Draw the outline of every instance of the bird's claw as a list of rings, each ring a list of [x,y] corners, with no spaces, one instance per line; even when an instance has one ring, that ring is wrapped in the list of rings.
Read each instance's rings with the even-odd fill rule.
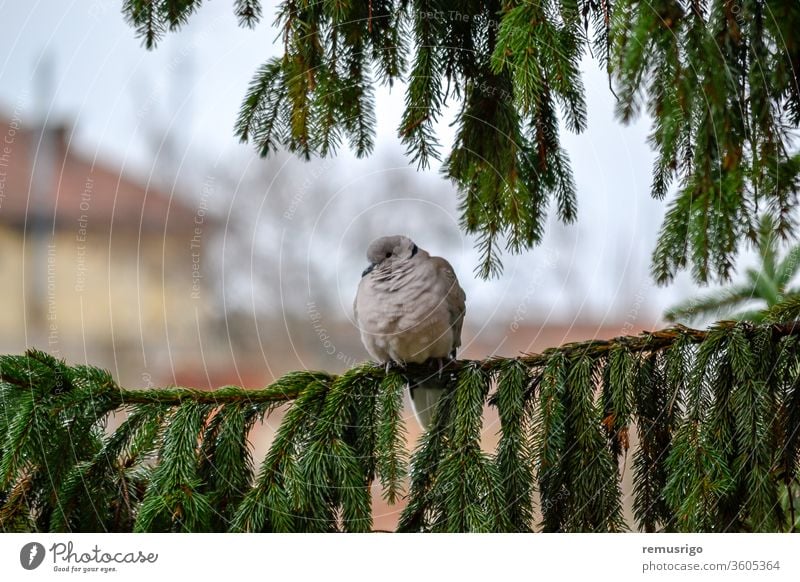
[[[397,368],[402,370],[405,369],[405,362],[400,362],[389,360],[384,363],[385,372],[388,376],[392,368]]]

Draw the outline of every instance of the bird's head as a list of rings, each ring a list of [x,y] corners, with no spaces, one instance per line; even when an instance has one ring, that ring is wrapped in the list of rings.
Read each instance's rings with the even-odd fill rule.
[[[369,246],[367,250],[367,258],[369,265],[362,274],[363,277],[377,267],[386,267],[390,268],[395,264],[406,261],[417,255],[420,250],[414,242],[406,236],[400,235],[393,235],[379,238],[373,241]]]

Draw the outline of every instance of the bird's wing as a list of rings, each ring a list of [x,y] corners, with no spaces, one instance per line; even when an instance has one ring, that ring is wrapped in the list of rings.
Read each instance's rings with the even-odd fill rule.
[[[359,318],[359,304],[360,304],[363,312],[367,314],[370,310],[370,305],[372,305],[375,300],[373,291],[367,281],[367,277],[362,277],[358,285],[356,295],[353,302],[353,311],[355,320],[360,329],[362,323]]]
[[[451,356],[455,358],[456,349],[461,346],[461,332],[466,308],[465,304],[466,296],[458,281],[455,273],[452,267],[448,261],[440,257],[431,257],[431,260],[434,264],[437,276],[443,278],[446,284],[447,293],[445,297],[445,301],[450,315],[450,325],[453,330],[454,342]]]

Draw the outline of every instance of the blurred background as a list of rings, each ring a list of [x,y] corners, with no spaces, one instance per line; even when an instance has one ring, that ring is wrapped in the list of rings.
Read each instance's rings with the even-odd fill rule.
[[[655,288],[649,275],[649,262],[666,205],[649,197],[652,155],[646,143],[649,120],[622,127],[613,117],[614,99],[603,71],[589,58],[584,62],[590,128],[581,135],[562,133],[579,188],[579,222],[566,227],[551,219],[543,245],[529,253],[505,257],[503,277],[485,282],[473,276],[479,257],[458,226],[458,194],[434,167],[422,172],[407,160],[396,134],[404,102],[404,86],[376,90],[377,139],[373,156],[359,160],[345,149],[333,158],[305,162],[285,154],[263,160],[233,137],[233,124],[250,78],[258,66],[276,53],[271,5],[256,30],[239,29],[229,2],[208,3],[178,33],[170,33],[155,51],[146,51],[120,13],[120,3],[100,0],[0,3],[5,32],[0,37],[0,258],[3,304],[0,314],[0,353],[18,353],[32,345],[72,362],[106,367],[126,387],[181,385],[207,388],[230,384],[259,388],[290,369],[309,368],[340,371],[368,358],[352,320],[352,304],[369,241],[384,234],[407,234],[432,254],[444,256],[454,265],[468,298],[462,357],[513,356],[576,340],[613,337],[659,327],[664,309],[697,291],[684,273],[668,288]],[[443,145],[453,142],[448,118],[439,127]]]
[[[5,282],[0,352],[17,352],[34,345],[72,361],[84,361],[108,367],[125,386],[179,384],[206,387],[229,383],[259,386],[291,368],[343,369],[367,358],[352,321],[352,303],[370,239],[402,232],[431,252],[452,261],[468,297],[463,356],[477,359],[493,354],[512,355],[574,340],[619,335],[657,327],[665,307],[693,291],[685,276],[668,289],[654,288],[649,275],[649,259],[665,207],[648,196],[652,156],[646,144],[648,120],[626,127],[615,122],[607,77],[589,57],[585,63],[590,128],[579,137],[563,131],[579,190],[579,222],[566,227],[551,219],[543,245],[528,254],[506,257],[503,277],[486,282],[472,274],[479,258],[458,226],[458,194],[434,167],[421,172],[405,158],[396,134],[406,89],[401,85],[376,91],[377,137],[374,155],[360,161],[345,149],[333,158],[306,162],[285,154],[263,160],[233,137],[233,125],[248,82],[258,66],[277,51],[270,6],[256,30],[240,29],[228,2],[206,4],[182,30],[168,35],[155,51],[146,51],[122,16],[119,2],[77,0],[66,2],[5,3],[1,9],[8,32],[0,37],[0,140],[0,262]],[[453,141],[448,118],[439,126],[443,145]]]

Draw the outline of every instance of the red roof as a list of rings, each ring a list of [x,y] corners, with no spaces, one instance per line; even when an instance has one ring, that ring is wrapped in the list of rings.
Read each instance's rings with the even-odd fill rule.
[[[64,138],[67,130],[63,125],[48,131],[49,146],[40,139],[41,131],[18,126],[19,122],[0,117],[0,223],[21,226],[38,214],[49,224],[74,226],[80,219],[90,222],[93,230],[107,230],[112,223],[115,230],[119,229],[140,231],[186,231],[195,227],[196,210],[182,200],[151,185],[141,183],[126,176],[120,170],[103,163],[85,158],[68,146]],[[42,200],[37,200],[39,188],[35,186],[32,170],[38,172],[51,186],[43,189]]]

